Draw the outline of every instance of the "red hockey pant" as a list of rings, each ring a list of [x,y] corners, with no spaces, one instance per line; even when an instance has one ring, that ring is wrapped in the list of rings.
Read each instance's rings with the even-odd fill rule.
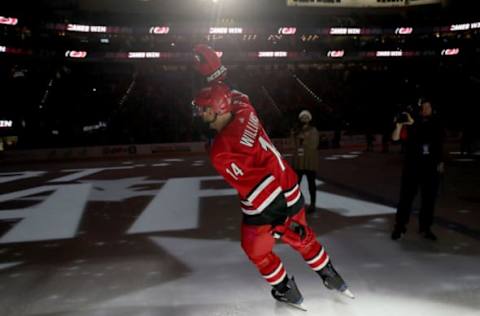
[[[272,251],[276,241],[272,234],[276,232],[281,235],[280,239],[287,244],[300,253],[309,266],[315,271],[321,270],[329,261],[329,257],[321,244],[316,239],[315,233],[308,225],[306,221],[305,211],[303,208],[300,212],[287,219],[284,225],[273,227],[270,225],[250,225],[242,224],[241,233],[241,244],[243,249],[249,258],[256,266],[267,282],[273,286],[282,282],[287,275],[286,271],[279,257]],[[295,230],[291,227],[298,227]],[[300,234],[298,228],[301,230]]]

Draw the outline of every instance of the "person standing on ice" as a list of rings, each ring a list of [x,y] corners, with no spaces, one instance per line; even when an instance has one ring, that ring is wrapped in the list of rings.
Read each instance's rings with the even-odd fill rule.
[[[226,76],[226,69],[213,49],[205,45],[197,45],[194,49],[194,68],[207,79],[208,85],[197,94],[193,102],[198,114],[208,126],[217,132],[209,153],[212,164],[218,172],[238,192],[243,218],[241,229],[241,245],[248,257],[263,277],[272,287],[271,294],[279,301],[304,309],[302,305],[303,297],[298,288],[293,277],[289,277],[281,260],[273,251],[276,239],[280,239],[298,251],[313,271],[319,275],[327,288],[341,292],[350,298],[354,298],[346,283],[334,268],[328,255],[324,248],[317,240],[315,233],[307,224],[305,212],[304,199],[300,190],[295,172],[272,144],[247,96],[239,91],[233,90],[223,82]]]

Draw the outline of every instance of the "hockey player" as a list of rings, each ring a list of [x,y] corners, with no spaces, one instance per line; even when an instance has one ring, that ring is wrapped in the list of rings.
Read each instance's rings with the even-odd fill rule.
[[[238,191],[243,218],[241,229],[241,244],[244,251],[263,277],[272,287],[271,293],[275,299],[302,308],[303,297],[298,289],[293,277],[289,277],[280,259],[273,251],[276,239],[280,239],[299,252],[307,263],[321,278],[327,288],[337,290],[351,298],[354,297],[343,280],[334,268],[326,251],[316,238],[315,234],[306,221],[304,200],[297,182],[297,177],[295,172],[272,144],[247,96],[230,88],[218,79],[218,72],[225,78],[226,70],[218,71],[222,64],[215,59],[213,50],[203,47],[201,54],[207,52],[208,57],[196,58],[196,69],[203,75],[214,79],[208,80],[210,84],[199,92],[193,102],[204,122],[217,132],[210,151],[210,158],[214,167],[232,187]],[[208,62],[209,58],[215,61],[201,70],[199,65],[203,60]]]

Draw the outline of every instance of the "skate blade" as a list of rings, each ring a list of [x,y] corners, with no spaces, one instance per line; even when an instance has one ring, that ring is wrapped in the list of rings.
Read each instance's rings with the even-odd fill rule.
[[[348,289],[346,289],[342,292],[341,293],[346,296],[352,299],[355,299],[355,297],[353,293],[347,288]]]
[[[296,304],[288,302],[282,302],[292,307],[306,312],[307,311],[308,311],[305,305],[301,303],[302,304]]]

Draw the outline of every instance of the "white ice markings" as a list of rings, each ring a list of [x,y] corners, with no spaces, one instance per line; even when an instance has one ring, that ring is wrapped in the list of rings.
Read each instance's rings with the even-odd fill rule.
[[[183,159],[174,158],[170,159],[163,159],[162,162],[151,165],[154,167],[166,167],[179,162],[184,162],[185,160]],[[191,163],[191,166],[196,167],[200,167],[204,166],[205,162],[204,160],[196,160]]]
[[[8,269],[12,267],[14,267],[23,263],[24,262],[6,262],[8,263],[4,263],[0,264],[0,270],[3,270]]]
[[[330,157],[325,157],[324,160],[338,160],[339,158],[340,157],[332,156],[328,156]]]
[[[365,216],[388,214],[393,214],[397,212],[394,208],[380,204],[356,199],[332,193],[325,192],[317,190],[316,193],[316,207],[325,209],[346,217]],[[305,178],[303,178],[301,184],[301,189],[308,205],[310,203],[310,199],[307,182]],[[316,185],[325,184],[322,181],[316,180]]]
[[[199,198],[202,197],[236,195],[235,189],[215,189],[201,190],[200,185],[201,181],[212,180],[218,180],[222,177],[215,176],[213,177],[175,178],[169,179],[151,202],[138,218],[128,231],[129,234],[175,230],[193,229],[198,227],[199,209]]]
[[[20,171],[18,172],[14,172],[0,173],[0,183],[5,183],[34,177],[38,177],[43,175],[47,173],[44,171]]]
[[[193,162],[192,165],[193,166],[199,167],[204,166],[204,160],[197,160]]]
[[[155,164],[151,165],[154,167],[166,167],[172,165],[172,163],[181,162],[185,161],[183,160],[185,159],[174,158],[170,158],[172,159],[162,159],[162,162]]]
[[[71,185],[53,186],[44,186],[6,194],[0,195],[0,202],[18,199],[27,196],[46,192],[55,191],[47,199],[39,204],[29,208],[23,209],[2,210],[0,213],[0,220],[11,219],[23,219],[0,238],[0,243],[26,242],[59,239],[73,238],[76,234],[77,229],[91,190],[91,184],[69,184]]]
[[[456,151],[452,151],[454,152],[450,152],[450,155],[462,155],[462,152]],[[477,152],[472,153],[472,155],[479,156],[480,156],[480,151],[475,151]]]
[[[67,169],[61,170],[61,172],[68,173],[73,173],[49,181],[50,183],[71,182],[105,171],[114,170],[125,170],[137,168],[147,167],[147,164],[133,164],[134,162],[130,161],[126,161],[121,163],[126,166],[112,167],[74,169]],[[42,176],[48,172],[45,171],[17,171],[13,172],[4,172],[0,173],[0,184],[30,178]],[[174,158],[169,159],[163,159],[161,163],[151,164],[154,167],[167,167],[172,165],[172,163],[184,162],[184,159]],[[201,167],[205,165],[205,160],[194,160],[191,165],[195,167]]]
[[[462,158],[458,158],[454,159],[454,161],[459,162],[474,162],[477,160],[470,157],[472,156],[480,156],[480,151],[477,151],[473,153],[466,155],[465,156],[463,154],[463,153],[458,151],[455,151],[448,153],[453,156],[464,156],[464,157]]]
[[[146,180],[146,177],[133,177],[131,178],[127,178],[111,180],[82,180],[81,182],[91,184],[93,188],[89,198],[90,201],[123,201],[133,197],[144,196],[152,196],[158,193],[158,189],[146,190],[136,190],[135,187],[139,187],[151,185],[160,185],[166,181],[160,180]]]
[[[156,167],[164,167],[172,165],[169,163],[156,163],[158,164],[154,164],[151,166]]]
[[[75,181],[81,178],[82,178],[107,170],[118,170],[131,169],[135,167],[131,166],[126,166],[124,167],[108,167],[100,168],[78,169],[70,169],[62,170],[62,172],[73,172],[75,173],[69,175],[51,180],[48,182],[68,182]]]
[[[348,153],[350,154],[337,154],[329,156],[322,158],[325,160],[330,160],[349,159],[354,159],[360,157],[358,156],[362,154],[363,153],[356,151],[352,152]]]
[[[454,159],[454,161],[459,162],[474,162],[475,160],[476,159],[468,158],[461,158],[457,159]]]
[[[84,183],[43,186],[26,190],[0,195],[0,203],[17,199],[41,201],[40,203],[31,207],[21,209],[3,210],[0,214],[0,220],[20,220],[0,239],[0,243],[35,241],[71,238],[77,236],[77,228],[86,205],[90,201],[122,201],[131,197],[144,196],[155,196],[127,232],[129,233],[139,233],[191,229],[198,228],[200,201],[200,197],[214,197],[237,194],[233,189],[215,189],[201,190],[201,181],[220,180],[221,177],[211,177],[171,178],[165,181],[150,181],[143,177],[139,177],[111,180],[83,180]],[[317,206],[347,217],[386,214],[395,213],[394,209],[382,205],[355,199],[327,192],[317,191]],[[72,181],[84,175],[83,171],[69,176]],[[305,180],[302,184],[303,192],[307,192]],[[87,170],[88,174],[104,169]],[[156,185],[166,183],[159,190]],[[306,194],[307,204],[310,196]],[[317,185],[324,184],[320,180]],[[53,193],[45,197],[45,193]]]

